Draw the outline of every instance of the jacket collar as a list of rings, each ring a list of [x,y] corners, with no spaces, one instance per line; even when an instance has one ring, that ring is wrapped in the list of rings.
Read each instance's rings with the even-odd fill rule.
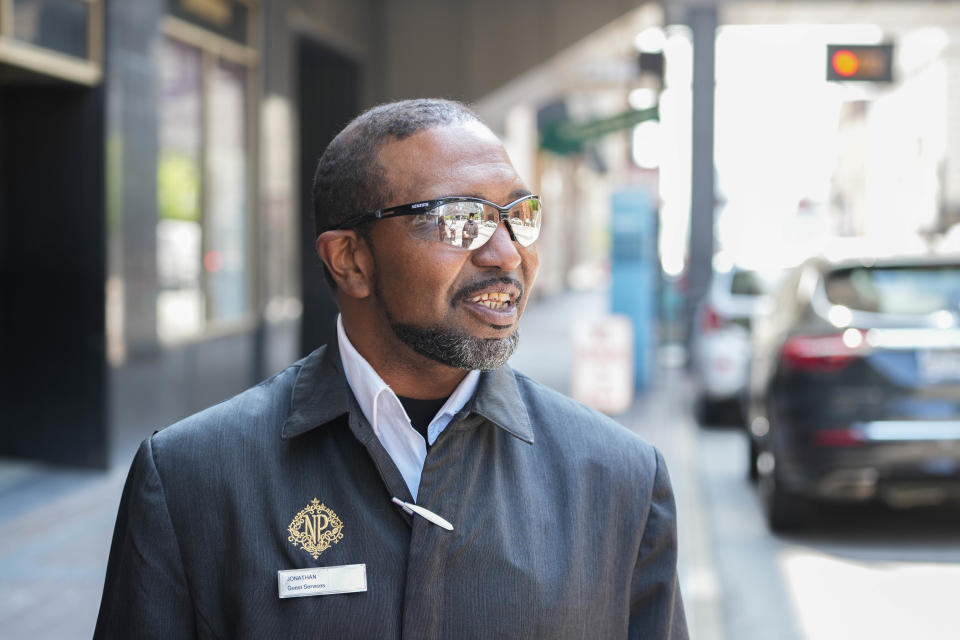
[[[281,435],[282,439],[290,439],[328,423],[346,414],[359,410],[345,377],[338,349],[329,347],[321,347],[302,360],[294,384],[291,401],[291,410],[282,427]],[[472,412],[485,418],[508,433],[530,444],[534,442],[533,430],[526,407],[520,395],[515,373],[507,365],[494,370],[482,373],[474,397],[455,420]]]
[[[480,415],[500,428],[528,444],[534,444],[534,435],[527,408],[520,394],[515,372],[509,367],[505,365],[494,370],[482,372],[473,402],[467,404],[467,409]]]
[[[294,384],[291,399],[291,411],[283,425],[281,435],[282,439],[290,439],[319,426],[324,425],[350,412],[355,402],[351,397],[337,349],[323,346],[313,352],[302,360]]]

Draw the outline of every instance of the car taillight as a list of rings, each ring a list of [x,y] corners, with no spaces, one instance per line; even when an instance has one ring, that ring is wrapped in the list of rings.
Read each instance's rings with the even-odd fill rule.
[[[722,329],[725,325],[725,319],[710,305],[704,305],[701,315],[701,328],[704,332],[708,332]]]
[[[821,429],[813,432],[813,441],[817,446],[828,447],[845,447],[858,446],[864,443],[863,435],[858,431],[854,429]]]
[[[788,339],[781,349],[780,357],[784,365],[796,370],[830,372],[839,371],[867,352],[863,331],[856,329],[848,329],[842,333],[810,336],[795,336]]]

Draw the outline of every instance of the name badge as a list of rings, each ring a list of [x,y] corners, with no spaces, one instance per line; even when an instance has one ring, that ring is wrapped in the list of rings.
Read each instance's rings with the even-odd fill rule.
[[[351,565],[334,566],[278,571],[279,598],[285,598],[337,594],[363,592],[367,591],[366,569],[364,564],[355,564]]]

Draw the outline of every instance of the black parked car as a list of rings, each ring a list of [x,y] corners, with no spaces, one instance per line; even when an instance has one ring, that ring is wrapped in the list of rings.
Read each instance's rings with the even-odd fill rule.
[[[750,440],[750,475],[757,480],[770,526],[777,531],[799,524],[809,498],[864,501],[878,498],[896,506],[937,502],[960,495],[960,256],[927,256],[894,259],[810,260],[789,274],[777,295],[772,313],[755,324],[748,397],[748,432]]]

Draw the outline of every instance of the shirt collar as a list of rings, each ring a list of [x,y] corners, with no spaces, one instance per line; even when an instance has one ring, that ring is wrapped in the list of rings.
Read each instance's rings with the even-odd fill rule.
[[[340,348],[320,347],[301,361],[292,392],[290,413],[283,425],[281,435],[282,439],[289,439],[326,424],[356,409],[365,413],[351,393],[341,357]],[[519,439],[532,444],[535,440],[527,408],[521,396],[516,375],[508,366],[502,366],[492,371],[480,372],[476,384],[476,391],[463,409],[459,411],[458,417],[464,417],[470,413],[478,414]],[[450,404],[449,400],[440,413]]]
[[[346,379],[361,409],[377,436],[381,437],[383,428],[396,428],[402,424],[409,428],[411,437],[416,432],[410,423],[410,419],[396,394],[352,344],[344,329],[341,316],[337,317],[337,332],[340,355]],[[479,371],[470,371],[451,394],[431,421],[429,432],[431,443],[449,422],[452,417],[463,408],[473,396],[478,385]],[[390,420],[391,416],[397,420]]]
[[[338,315],[336,323],[339,353],[346,380],[361,410],[377,435],[381,435],[378,417],[384,412],[398,413],[409,421],[403,408],[395,394],[368,362],[359,354],[348,338],[343,327],[342,318]]]

